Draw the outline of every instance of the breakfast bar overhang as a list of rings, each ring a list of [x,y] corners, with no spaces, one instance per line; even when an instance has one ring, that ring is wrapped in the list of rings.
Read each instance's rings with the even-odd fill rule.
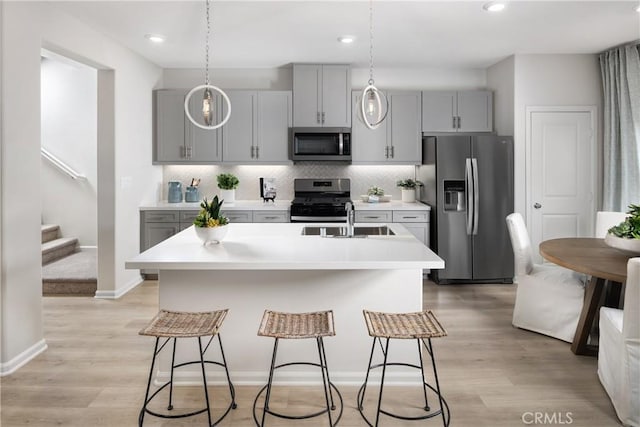
[[[203,245],[191,227],[147,250],[126,263],[127,269],[159,269],[159,309],[182,311],[209,311],[228,308],[229,312],[221,331],[232,379],[235,384],[264,384],[267,378],[273,342],[256,334],[265,309],[287,312],[307,312],[333,309],[337,336],[326,338],[325,344],[332,381],[337,384],[361,384],[367,364],[371,342],[362,315],[363,309],[387,312],[413,312],[422,310],[423,269],[442,269],[445,262],[419,241],[400,224],[385,224],[394,234],[359,238],[325,237],[301,234],[303,227],[317,224],[284,223],[278,224],[228,224],[229,232],[220,244]],[[296,361],[318,361],[315,340],[288,340],[282,343],[283,356]],[[276,383],[305,384],[319,383],[321,379],[318,369],[307,366],[299,366],[279,372]],[[402,383],[415,380],[415,372],[398,370],[388,373],[385,382]],[[393,347],[390,357],[415,354],[414,341],[410,340]],[[179,345],[176,358],[194,360],[196,343]],[[197,382],[198,372],[175,374],[177,383]],[[224,374],[215,371],[207,375],[214,382]],[[168,373],[161,363],[157,374],[164,379]],[[320,224],[332,228],[343,224]]]

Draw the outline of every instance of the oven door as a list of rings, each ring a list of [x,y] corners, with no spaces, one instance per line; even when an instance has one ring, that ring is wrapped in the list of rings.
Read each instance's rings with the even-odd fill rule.
[[[346,222],[347,216],[344,208],[341,209],[333,205],[292,205],[291,208],[290,222],[325,222],[329,223],[334,222]]]

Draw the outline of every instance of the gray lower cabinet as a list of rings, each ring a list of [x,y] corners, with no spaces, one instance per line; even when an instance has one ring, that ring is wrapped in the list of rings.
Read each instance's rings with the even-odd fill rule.
[[[290,221],[289,215],[288,211],[253,211],[253,222],[260,223],[286,223]]]
[[[361,118],[362,114],[360,106],[362,91],[352,91],[352,98],[353,111],[352,126],[353,152],[352,163],[404,164],[420,164],[422,160],[421,105],[421,93],[417,91],[391,91],[385,92],[388,102],[388,113],[386,118],[378,128],[372,130],[365,126]]]
[[[392,211],[381,211],[377,210],[373,211],[360,210],[356,210],[355,215],[355,221],[364,223],[371,222],[392,222]]]
[[[249,223],[253,222],[253,212],[249,210],[243,211],[239,210],[235,210],[229,211],[221,210],[221,214],[228,218],[231,223]]]
[[[153,246],[180,232],[180,219],[179,211],[140,211],[140,218],[141,223],[140,232],[140,253]],[[147,270],[141,270],[141,274],[157,274],[157,270]]]
[[[356,210],[356,222],[365,223],[391,222],[396,223],[400,223],[404,226],[419,240],[427,246],[429,245],[429,225],[430,211],[426,210],[407,211],[393,210]]]
[[[288,132],[292,122],[292,96],[290,91],[260,91],[238,90],[227,92],[232,106],[232,113],[228,122],[222,129],[223,153],[222,158],[225,163],[235,163],[252,164],[256,163],[269,164],[277,163],[284,164],[291,163],[288,157]]]
[[[188,91],[183,89],[154,90],[154,103],[155,107],[154,114],[155,126],[153,164],[203,164],[220,162],[222,158],[220,133],[219,129],[213,130],[202,129],[192,124],[186,116],[184,110],[184,101]],[[193,96],[190,101],[191,111],[196,111],[201,108],[201,101],[197,96]]]
[[[436,133],[449,132],[491,132],[493,128],[493,95],[491,91],[483,90],[475,91],[422,91],[422,131]]]

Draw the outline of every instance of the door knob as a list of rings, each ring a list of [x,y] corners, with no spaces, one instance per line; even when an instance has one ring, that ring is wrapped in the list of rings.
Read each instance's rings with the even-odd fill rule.
[[[543,206],[539,203],[535,203],[534,206],[535,209],[539,209]]]

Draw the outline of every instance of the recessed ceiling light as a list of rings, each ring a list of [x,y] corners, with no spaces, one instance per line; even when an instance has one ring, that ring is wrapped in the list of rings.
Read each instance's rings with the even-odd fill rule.
[[[157,43],[161,43],[165,41],[165,37],[161,35],[157,34],[147,34],[146,33],[145,38],[152,42]]]
[[[497,1],[493,1],[483,5],[483,9],[490,12],[496,12],[501,11],[506,7],[505,3]]]
[[[346,35],[344,36],[340,36],[338,39],[338,41],[345,44],[349,44],[354,42],[355,41],[355,37],[353,36]]]

